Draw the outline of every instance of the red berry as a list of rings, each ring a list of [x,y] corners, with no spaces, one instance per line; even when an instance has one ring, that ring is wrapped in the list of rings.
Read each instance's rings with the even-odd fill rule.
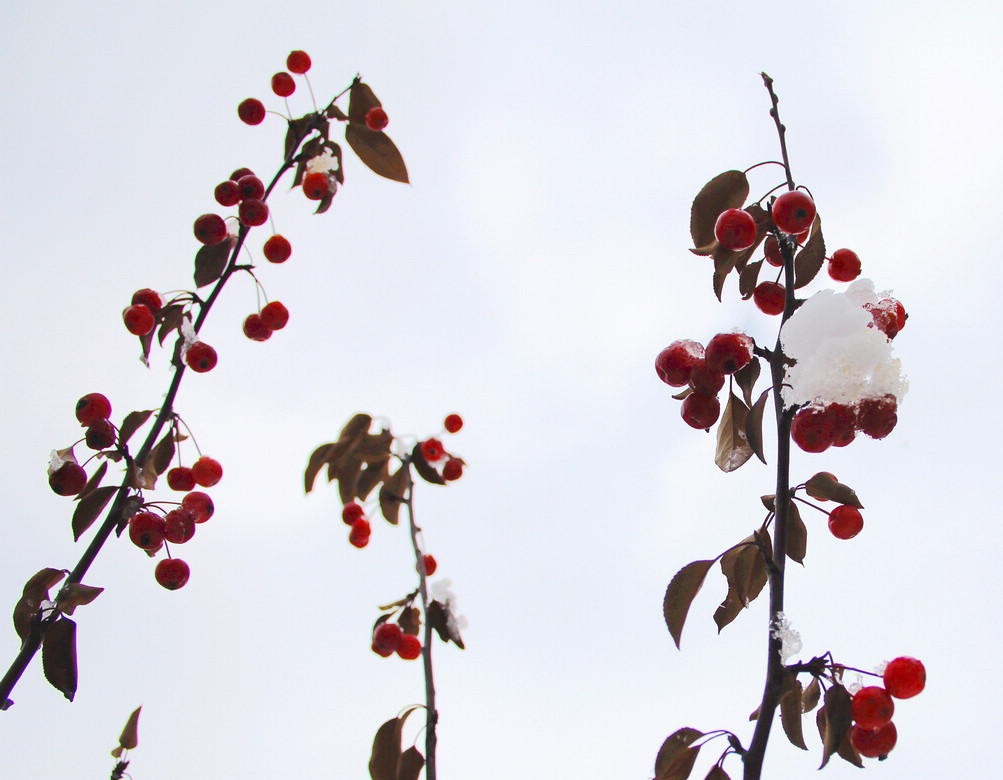
[[[117,435],[114,427],[109,420],[99,420],[94,421],[87,429],[85,433],[85,441],[87,446],[92,449],[98,451],[112,447],[116,441]]]
[[[656,371],[660,379],[671,386],[676,387],[686,385],[690,378],[693,368],[704,359],[705,352],[702,345],[692,340],[677,340],[661,351],[656,358],[655,365]]]
[[[90,393],[80,398],[77,403],[75,409],[75,413],[78,420],[82,426],[88,426],[96,420],[101,419],[109,419],[111,412],[111,406],[109,400],[103,395],[99,393]]]
[[[240,191],[235,181],[229,179],[218,184],[214,190],[214,197],[219,204],[225,207],[229,207],[237,204],[240,199]]]
[[[243,331],[246,337],[252,340],[263,342],[270,338],[272,334],[272,329],[263,322],[261,316],[255,313],[248,315],[243,324]]]
[[[373,634],[373,645],[374,649],[378,648],[382,651],[381,655],[385,653],[384,657],[387,657],[397,650],[400,645],[403,638],[403,632],[399,624],[387,621],[379,625],[375,630]]]
[[[262,200],[255,198],[247,198],[242,201],[238,208],[238,218],[243,225],[250,226],[258,226],[267,221],[268,215],[268,207]]]
[[[289,241],[281,235],[276,234],[270,237],[265,243],[263,247],[263,254],[269,262],[276,263],[281,263],[287,260],[291,254],[291,246]]]
[[[681,411],[683,420],[692,427],[699,429],[709,429],[717,420],[720,414],[720,404],[716,396],[694,391],[683,400]]]
[[[755,289],[753,295],[754,301],[757,307],[766,314],[773,315],[778,315],[784,312],[786,300],[786,290],[784,286],[776,282],[766,281],[759,284]]]
[[[409,634],[404,634],[396,651],[399,657],[406,660],[416,660],[421,654],[422,648],[421,643],[417,636]]]
[[[432,555],[424,555],[423,560],[426,576],[432,576],[437,568],[437,562]]]
[[[444,421],[444,427],[447,432],[454,433],[458,432],[463,426],[463,421],[460,415],[455,413],[447,415]]]
[[[869,436],[876,439],[884,438],[893,430],[897,422],[897,402],[894,396],[886,395],[879,398],[867,398],[860,401],[855,407],[857,429]]]
[[[272,330],[278,330],[284,328],[288,321],[289,315],[288,309],[279,301],[272,301],[264,306],[260,313],[260,318],[263,323]]]
[[[463,464],[461,460],[454,458],[449,458],[444,465],[442,472],[443,479],[447,481],[454,481],[458,479],[462,476]]]
[[[855,724],[850,732],[850,739],[853,746],[861,756],[872,758],[883,758],[893,749],[897,740],[897,732],[894,723],[889,722],[877,730],[867,729]]]
[[[271,80],[271,87],[273,92],[280,97],[289,97],[295,90],[295,81],[289,73],[283,71],[274,74]]]
[[[153,314],[147,306],[143,304],[136,304],[128,307],[123,311],[123,320],[128,331],[134,335],[141,336],[148,334],[153,330],[155,323],[155,319]]]
[[[694,391],[710,395],[716,395],[722,388],[725,382],[724,374],[712,371],[707,368],[705,359],[701,359],[693,368],[690,375],[689,384]]]
[[[816,212],[815,204],[805,192],[798,190],[784,192],[773,203],[771,212],[774,223],[781,232],[792,234],[801,234],[810,228],[815,218]]]
[[[195,514],[180,506],[166,515],[164,519],[164,539],[173,544],[183,544],[192,538],[195,532]]]
[[[148,288],[143,288],[134,293],[131,300],[131,305],[136,305],[140,304],[144,305],[155,315],[159,312],[162,307],[162,300],[158,292]]]
[[[187,563],[181,559],[173,558],[168,558],[159,561],[155,568],[155,579],[162,586],[171,590],[175,590],[184,586],[188,581],[190,574],[190,569]]]
[[[917,659],[909,657],[898,657],[888,663],[884,671],[883,677],[885,688],[890,695],[899,699],[911,698],[921,692],[925,688],[926,674],[924,665]]]
[[[350,544],[360,549],[365,547],[369,541],[371,533],[371,527],[368,521],[363,518],[359,518],[352,523],[349,539]]]
[[[828,273],[833,280],[843,282],[851,282],[859,276],[861,269],[861,263],[858,256],[852,250],[846,249],[839,249],[834,251],[832,256],[828,262]]]
[[[253,175],[253,172],[249,168],[243,167],[237,169],[231,173],[230,180],[236,183],[243,177],[247,175]]]
[[[255,174],[247,174],[239,179],[236,183],[239,192],[240,200],[251,198],[260,199],[264,196],[265,188],[262,181]]]
[[[195,341],[190,347],[186,353],[185,358],[187,365],[197,372],[202,373],[210,371],[217,364],[217,355],[215,350],[209,345],[199,341]]]
[[[829,515],[828,525],[831,532],[837,539],[848,540],[859,534],[863,526],[863,520],[861,514],[854,506],[842,505],[835,508]]]
[[[862,728],[876,730],[890,722],[894,711],[894,702],[885,689],[878,686],[871,686],[860,689],[853,697],[851,703],[851,709],[854,722]]]
[[[364,510],[357,502],[351,502],[344,505],[342,512],[342,518],[345,523],[350,526],[354,524],[356,520],[364,518],[365,514]]]
[[[833,419],[826,407],[810,406],[801,409],[794,416],[791,427],[791,436],[795,443],[803,450],[810,453],[819,453],[825,451],[833,444],[835,428]]]
[[[381,131],[388,125],[388,116],[386,112],[382,107],[374,106],[367,111],[365,118],[365,122],[368,128],[373,131]]]
[[[184,496],[181,502],[181,507],[189,511],[193,514],[196,523],[202,523],[207,521],[214,513],[214,504],[212,500],[206,493],[199,491],[193,491]]]
[[[287,68],[291,73],[304,74],[311,68],[311,60],[309,56],[305,51],[299,50],[294,50],[287,56]]]
[[[178,466],[169,470],[166,475],[168,486],[173,490],[181,492],[187,492],[192,490],[196,484],[195,478],[191,468],[182,466]]]
[[[196,483],[203,487],[211,487],[215,485],[220,481],[223,474],[223,470],[221,464],[214,459],[206,456],[202,456],[193,463],[191,469],[193,477]]]
[[[224,220],[219,216],[215,214],[203,214],[194,221],[194,235],[200,242],[208,246],[216,245],[222,242],[226,237],[228,232]]]
[[[750,362],[753,354],[754,343],[750,337],[742,333],[722,333],[713,337],[708,344],[705,351],[705,357],[707,366],[710,370],[725,374],[730,374],[743,368]]]
[[[305,195],[308,199],[315,200],[320,200],[326,196],[330,190],[330,181],[327,173],[315,172],[307,174],[303,179],[302,186]]]
[[[63,496],[77,495],[84,487],[87,481],[87,475],[83,468],[74,462],[67,461],[50,473],[48,479],[50,487],[56,494]]]
[[[371,650],[382,657],[386,658],[392,655],[394,651],[390,650],[386,650],[379,646],[374,641],[371,646]]]
[[[426,461],[431,462],[435,462],[443,458],[445,454],[443,446],[440,440],[433,438],[429,438],[421,443],[421,452]]]
[[[733,251],[741,251],[747,249],[755,243],[757,233],[755,221],[751,214],[741,209],[728,209],[720,214],[715,224],[715,236],[718,242],[726,249]]]
[[[265,108],[261,101],[255,98],[247,98],[238,105],[238,117],[245,123],[249,125],[257,125],[261,123],[265,116]]]
[[[142,511],[133,516],[129,521],[129,538],[136,546],[149,551],[156,551],[161,547],[165,537],[165,524],[163,518],[150,511]]]
[[[779,243],[775,235],[770,234],[766,239],[764,247],[765,257],[768,263],[776,267],[782,267],[784,263],[783,257]]]

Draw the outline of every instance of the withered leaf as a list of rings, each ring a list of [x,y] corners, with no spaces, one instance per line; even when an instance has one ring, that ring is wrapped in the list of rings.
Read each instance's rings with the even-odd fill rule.
[[[346,126],[346,141],[362,162],[376,174],[394,181],[409,183],[407,169],[401,154],[393,142],[384,132],[370,130],[367,126],[351,123]]]
[[[791,500],[789,504],[787,524],[787,533],[786,554],[792,560],[803,565],[803,560],[806,553],[807,537],[807,530],[796,504]]]
[[[103,510],[113,495],[118,491],[118,487],[110,485],[92,491],[76,505],[71,521],[71,525],[74,541],[79,540],[80,536],[91,526]]]
[[[794,266],[795,272],[795,289],[799,289],[810,283],[817,275],[825,259],[825,245],[821,230],[820,216],[816,215],[809,238],[805,245],[795,258]]]
[[[355,500],[357,496],[357,484],[362,468],[362,461],[354,459],[341,462],[340,467],[336,468],[336,464],[328,463],[328,480],[338,479],[339,496],[343,504],[347,504]]]
[[[312,491],[315,479],[321,468],[337,453],[339,446],[337,443],[328,443],[317,447],[311,455],[304,476],[304,482],[305,492],[308,493]]]
[[[663,615],[669,631],[677,647],[680,647],[681,633],[691,604],[701,587],[709,569],[713,564],[715,560],[699,560],[686,565],[674,576],[667,588],[663,603]]]
[[[403,464],[394,474],[384,481],[379,492],[379,503],[381,512],[386,520],[394,525],[398,524],[400,509],[405,499],[410,481],[410,477],[407,464]]]
[[[76,501],[81,501],[94,491],[97,488],[107,471],[108,465],[107,461],[103,461],[87,481],[84,487],[75,498]]]
[[[404,633],[416,636],[419,634],[421,627],[421,613],[419,609],[413,606],[407,606],[402,611],[400,616],[397,621]]]
[[[753,456],[753,451],[746,438],[745,425],[749,409],[734,393],[730,391],[728,402],[722,415],[717,430],[717,448],[715,458],[715,464],[726,473],[734,471],[746,463]]]
[[[753,296],[755,289],[758,284],[758,279],[760,271],[764,261],[760,260],[746,264],[739,277],[739,290],[744,301]]]
[[[312,113],[294,120],[288,120],[288,126],[284,142],[284,159],[288,160],[294,155],[300,144],[309,133],[309,128],[318,121],[318,116]]]
[[[843,504],[853,506],[859,509],[863,508],[854,490],[838,481],[826,472],[819,472],[809,479],[805,484],[807,494],[812,498],[830,500]]]
[[[163,474],[170,466],[171,461],[175,453],[175,447],[174,430],[169,430],[156,445],[151,453],[149,460],[156,475]]]
[[[164,341],[170,333],[178,329],[182,323],[184,316],[184,307],[180,304],[176,304],[165,307],[159,315],[162,321],[157,333],[158,343],[162,346]]]
[[[455,623],[449,622],[446,608],[438,600],[434,600],[429,603],[427,617],[428,622],[438,635],[443,642],[453,641],[460,649],[466,649]]]
[[[730,780],[729,776],[721,766],[714,764],[706,776],[704,780]]]
[[[365,500],[376,486],[389,477],[389,469],[388,464],[389,458],[384,460],[367,463],[359,477],[356,487],[357,496],[361,500]]]
[[[823,742],[823,758],[820,768],[824,767],[832,755],[836,753],[842,742],[848,735],[852,724],[851,697],[844,687],[834,683],[825,693],[823,706],[818,712],[817,721]]]
[[[332,103],[327,110],[327,114],[329,118],[336,119],[340,121],[347,121],[348,117],[338,106]]]
[[[121,755],[121,751],[133,749],[138,746],[138,720],[142,706],[139,706],[131,713],[123,730],[119,738],[119,746],[115,749],[119,752],[113,751],[112,755],[117,758]]]
[[[696,757],[696,751],[690,753],[690,746],[698,739],[703,736],[703,732],[688,727],[684,727],[671,734],[663,743],[658,752],[655,763],[655,774],[656,780],[683,780],[689,775]]]
[[[49,601],[49,589],[62,580],[69,571],[50,568],[45,568],[33,575],[26,583],[23,589],[21,597],[15,606],[13,614],[13,621],[16,633],[23,642],[30,632],[31,625],[39,613],[39,609],[43,601]]]
[[[766,463],[763,447],[763,419],[767,401],[772,388],[767,388],[751,408],[747,416],[745,425],[746,439],[751,449],[762,462]]]
[[[821,689],[818,677],[813,677],[811,683],[804,690],[802,696],[802,708],[805,713],[809,712],[815,708],[819,702]]]
[[[81,583],[70,583],[59,594],[56,603],[56,608],[65,615],[72,615],[76,607],[91,603],[102,592],[103,588],[85,585]]]
[[[741,208],[749,194],[749,183],[744,172],[736,170],[730,170],[716,176],[705,185],[694,199],[691,209],[690,229],[693,246],[698,249],[706,248],[716,243],[714,231],[715,223],[722,212],[731,208]]]
[[[226,267],[230,249],[230,243],[227,239],[213,246],[204,246],[196,253],[195,262],[194,279],[197,289],[212,283],[221,277]]]
[[[119,434],[118,439],[119,445],[124,447],[133,434],[146,422],[153,413],[153,409],[144,411],[134,411],[129,413],[124,419],[119,429]]]
[[[802,687],[796,676],[790,673],[786,673],[783,679],[780,696],[781,721],[784,731],[792,745],[807,751],[802,732]]]
[[[365,116],[371,108],[382,105],[369,85],[357,79],[351,85],[349,91],[349,106],[347,118],[351,122],[357,124],[365,124]]]
[[[416,747],[412,746],[402,753],[398,761],[396,776],[396,780],[417,780],[420,774],[425,762],[424,758]]]
[[[375,736],[369,765],[369,769],[372,780],[396,780],[396,774],[398,762],[401,756],[401,734],[403,722],[401,718],[394,718],[381,725]]]
[[[758,356],[753,355],[749,363],[741,369],[737,371],[733,374],[735,381],[743,391],[743,396],[748,406],[752,406],[752,393],[761,372],[761,365]]]
[[[426,481],[432,484],[444,485],[445,481],[438,471],[428,464],[421,449],[421,445],[419,441],[414,447],[411,453],[410,459],[419,475]]]
[[[728,580],[729,589],[725,599],[719,606],[713,616],[719,632],[732,621],[760,594],[768,579],[765,559],[762,551],[758,545],[748,543],[756,539],[758,532],[727,552],[722,557],[722,571]],[[769,537],[766,533],[759,543],[769,546]]]
[[[47,627],[43,635],[42,650],[43,672],[46,680],[69,700],[73,700],[77,686],[77,677],[75,635],[76,623],[68,618],[61,617]]]

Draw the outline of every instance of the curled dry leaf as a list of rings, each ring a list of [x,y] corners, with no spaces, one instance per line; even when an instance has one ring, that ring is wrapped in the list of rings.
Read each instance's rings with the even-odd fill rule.
[[[124,447],[133,434],[146,422],[153,413],[152,409],[143,411],[134,411],[129,413],[124,419],[119,429],[118,441],[119,445]]]
[[[820,769],[825,766],[831,756],[838,751],[844,740],[848,741],[849,732],[852,724],[851,697],[844,687],[834,684],[825,692],[823,707],[819,709],[816,719],[823,742],[823,758]]]
[[[450,621],[448,616],[448,612],[445,606],[437,600],[433,600],[429,604],[427,616],[428,623],[436,632],[443,642],[453,641],[461,650],[466,648],[454,622]]]
[[[420,774],[425,762],[424,758],[416,747],[412,746],[402,753],[398,761],[396,775],[396,780],[418,780]]]
[[[802,686],[794,674],[786,673],[782,683],[780,698],[781,720],[784,731],[791,743],[802,750],[807,750],[802,731]]]
[[[673,578],[667,588],[663,603],[663,615],[669,631],[677,647],[680,647],[681,633],[691,604],[701,587],[708,571],[715,561],[711,560],[699,560],[691,563],[683,567]]]
[[[39,571],[28,580],[23,588],[22,595],[15,607],[13,614],[13,619],[15,630],[19,638],[24,641],[30,631],[32,623],[38,614],[42,603],[49,601],[49,589],[61,581],[68,571],[51,568],[46,568]]]
[[[408,173],[402,155],[391,139],[383,132],[372,131],[364,125],[347,124],[345,133],[346,141],[362,162],[375,173],[385,178],[403,183],[409,183]]]
[[[811,498],[832,500],[838,503],[853,506],[859,509],[864,508],[853,489],[837,481],[827,473],[821,472],[816,474],[805,483],[806,492]]]
[[[763,447],[763,420],[767,401],[772,388],[767,388],[751,408],[746,418],[745,428],[746,438],[750,448],[762,462],[766,463]]]
[[[795,289],[799,289],[810,283],[817,275],[822,266],[825,259],[825,245],[821,230],[820,218],[816,215],[809,238],[802,250],[796,255],[794,264],[795,270]]]
[[[789,504],[787,523],[787,536],[786,553],[789,558],[803,565],[803,560],[806,553],[807,537],[807,530],[797,506],[792,499]]]
[[[71,525],[74,541],[79,540],[80,536],[91,526],[103,510],[113,495],[118,491],[118,487],[110,485],[92,491],[76,505],[71,521]]]
[[[111,751],[112,756],[117,758],[121,756],[123,751],[134,749],[138,744],[138,720],[142,706],[139,706],[131,713],[123,730],[119,738],[119,744],[115,749]]]
[[[379,503],[381,512],[386,520],[394,525],[398,525],[400,508],[404,502],[411,479],[407,464],[402,464],[398,471],[385,480],[379,491]]]
[[[70,616],[78,606],[89,604],[102,592],[104,588],[89,586],[79,583],[71,583],[61,590],[56,601],[56,608],[61,612]]]
[[[749,409],[732,391],[720,421],[717,430],[717,447],[715,457],[715,464],[723,471],[727,473],[734,471],[746,463],[753,456],[753,451],[747,440],[746,431],[746,421]]]
[[[61,617],[47,627],[43,636],[42,647],[42,661],[44,678],[69,700],[73,700],[77,686],[77,675],[75,637],[76,623],[68,618]]]

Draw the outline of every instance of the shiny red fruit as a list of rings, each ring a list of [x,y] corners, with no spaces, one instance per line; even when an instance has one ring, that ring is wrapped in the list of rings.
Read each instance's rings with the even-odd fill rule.
[[[869,686],[861,689],[854,694],[851,703],[851,711],[854,722],[862,728],[869,729],[878,729],[890,722],[894,712],[894,702],[885,689],[878,686]]]
[[[211,487],[217,484],[221,480],[223,472],[221,464],[216,460],[206,456],[202,456],[193,463],[191,469],[193,477],[196,483],[203,487]]]
[[[432,555],[424,555],[423,560],[426,576],[432,576],[437,568],[437,562]]]
[[[190,511],[180,506],[168,513],[164,519],[164,539],[173,544],[183,544],[192,538],[195,532],[195,515]]]
[[[284,328],[288,322],[289,316],[288,308],[278,301],[272,301],[264,306],[260,313],[260,318],[263,324],[272,330],[278,330]]]
[[[271,87],[273,92],[280,97],[289,97],[295,90],[295,81],[289,73],[285,72],[279,72],[274,74],[271,80]]]
[[[265,243],[263,247],[263,254],[268,261],[274,263],[281,263],[286,261],[291,255],[291,244],[287,239],[277,234],[270,237]]]
[[[181,503],[181,507],[190,511],[193,515],[196,523],[204,523],[214,515],[214,504],[211,498],[206,493],[199,491],[192,491],[183,497]]]
[[[240,178],[236,183],[238,188],[240,200],[244,200],[249,198],[260,199],[264,196],[265,189],[263,182],[254,174],[248,174]]]
[[[87,429],[85,433],[85,443],[91,449],[98,451],[112,447],[115,443],[117,436],[116,430],[109,420],[95,420]]]
[[[251,340],[262,342],[268,340],[272,334],[272,328],[268,327],[262,320],[261,316],[257,313],[252,313],[245,318],[242,328],[244,335]]]
[[[434,438],[430,438],[420,443],[421,451],[425,460],[429,462],[436,462],[445,456],[445,451],[440,440]]]
[[[900,699],[910,698],[918,694],[924,689],[926,680],[926,673],[924,665],[917,659],[909,657],[898,657],[888,663],[884,671],[883,678],[885,688],[892,697]]]
[[[397,650],[400,645],[404,635],[400,625],[399,624],[387,621],[379,625],[375,630],[373,634],[373,645],[374,649],[379,648],[381,656],[385,653],[384,657],[387,657]]]
[[[861,263],[859,258],[853,250],[845,249],[839,249],[834,251],[832,256],[828,262],[828,273],[833,280],[843,282],[851,282],[859,276],[861,269]]]
[[[248,198],[241,201],[238,210],[238,218],[243,225],[250,226],[258,226],[265,223],[268,218],[268,207],[263,201],[257,198]]]
[[[185,356],[185,361],[187,365],[197,372],[202,373],[210,371],[217,363],[217,355],[215,350],[209,345],[199,341],[195,341],[190,347]]]
[[[708,429],[718,420],[720,413],[720,404],[716,396],[697,392],[693,392],[683,400],[681,411],[683,420],[689,425],[697,429]]]
[[[320,200],[326,196],[330,190],[330,181],[327,173],[315,172],[306,175],[303,179],[302,184],[302,188],[305,195],[308,199],[315,200]]]
[[[670,386],[677,387],[685,385],[689,382],[693,368],[705,358],[705,351],[702,345],[692,340],[685,339],[675,341],[660,352],[656,358],[655,364],[656,372],[661,380]]]
[[[216,245],[222,242],[227,236],[227,229],[224,220],[219,216],[215,214],[203,214],[195,220],[193,228],[195,237],[202,243],[208,246]]]
[[[399,657],[406,660],[414,660],[420,657],[422,649],[421,643],[417,636],[409,634],[404,634],[396,651]]]
[[[702,358],[694,367],[690,375],[689,385],[694,391],[710,395],[716,395],[723,387],[725,380],[724,374],[712,371],[706,366],[706,361]]]
[[[760,310],[769,315],[778,315],[784,312],[786,300],[786,290],[784,286],[776,282],[770,281],[764,281],[756,287],[753,294],[754,302]]]
[[[80,398],[76,404],[75,409],[75,413],[76,417],[82,426],[87,426],[99,419],[109,419],[111,412],[111,406],[109,401],[103,394],[97,393],[90,393]]]
[[[349,535],[349,543],[360,549],[368,545],[371,533],[371,527],[368,521],[363,518],[359,518],[352,523],[351,529]]]
[[[712,337],[705,350],[705,359],[708,368],[713,371],[725,374],[731,374],[745,367],[752,359],[754,344],[751,338],[743,333],[722,333]]]
[[[350,526],[360,519],[365,517],[365,512],[362,506],[355,502],[351,502],[343,506],[342,515],[343,522]]]
[[[219,204],[225,207],[229,207],[237,204],[240,199],[240,191],[235,181],[229,179],[218,184],[214,190],[214,197]]]
[[[784,192],[773,203],[771,212],[774,223],[781,232],[792,234],[801,234],[810,228],[815,218],[816,212],[815,204],[805,192],[798,190]]]
[[[168,471],[166,477],[168,485],[172,490],[183,492],[191,491],[195,486],[196,482],[191,468],[182,466],[172,468]]]
[[[777,267],[782,267],[784,263],[783,257],[777,237],[771,234],[765,239],[764,247],[765,259],[771,265]]]
[[[897,402],[894,396],[886,395],[879,398],[867,398],[860,401],[855,407],[857,429],[874,439],[881,439],[887,436],[894,428],[897,423]]]
[[[128,523],[130,540],[137,546],[148,551],[156,551],[162,546],[165,536],[165,526],[163,518],[151,511],[141,511],[131,518]]]
[[[143,304],[136,304],[128,307],[123,311],[123,321],[128,331],[134,335],[141,336],[148,334],[153,330],[155,323],[155,319],[153,314],[147,306]]]
[[[287,56],[287,68],[290,72],[298,74],[304,74],[311,68],[311,60],[309,56],[305,51],[299,50],[294,50]]]
[[[455,413],[447,415],[444,421],[444,427],[448,433],[457,433],[463,426],[463,421],[460,415]]]
[[[140,304],[144,305],[155,315],[159,312],[163,304],[159,293],[149,288],[143,288],[134,293],[131,300],[131,305],[136,305]]]
[[[50,487],[56,494],[63,496],[78,495],[87,483],[87,473],[78,464],[67,461],[49,475],[48,479]]]
[[[852,538],[859,534],[863,526],[863,520],[860,512],[855,507],[848,505],[842,505],[835,508],[829,515],[828,526],[832,534],[838,539],[847,540]]]
[[[184,586],[188,581],[190,574],[190,569],[187,563],[181,559],[173,558],[170,558],[159,561],[155,568],[155,578],[158,583],[165,588],[172,590],[178,589]]]
[[[897,731],[894,723],[890,722],[876,730],[867,729],[857,725],[852,726],[850,733],[850,742],[861,756],[869,758],[884,758],[894,747],[897,740]]]
[[[717,241],[726,249],[733,251],[741,251],[747,249],[755,243],[757,232],[755,221],[751,214],[741,209],[728,209],[720,214],[716,221],[714,230]]]
[[[442,475],[443,479],[447,481],[453,481],[457,480],[462,476],[463,464],[461,460],[454,458],[449,458],[443,466]]]
[[[261,123],[265,116],[265,108],[261,101],[255,98],[249,98],[238,104],[238,117],[245,123],[249,125],[257,125]]]
[[[811,453],[820,453],[832,446],[835,432],[833,420],[826,408],[817,406],[809,406],[798,411],[794,416],[791,427],[791,436],[793,440],[803,451]]]
[[[386,112],[382,107],[374,106],[367,111],[365,118],[365,123],[370,130],[377,131],[381,131],[388,125],[388,116]]]

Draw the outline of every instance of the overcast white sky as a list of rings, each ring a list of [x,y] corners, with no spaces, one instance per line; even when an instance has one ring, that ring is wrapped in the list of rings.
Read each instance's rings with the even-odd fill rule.
[[[856,488],[866,508],[864,533],[848,543],[831,538],[822,515],[809,513],[807,568],[791,567],[787,609],[809,656],[831,650],[839,661],[867,668],[904,653],[927,663],[928,691],[898,706],[899,747],[867,772],[887,779],[997,773],[999,556],[997,422],[991,393],[1002,377],[994,338],[999,326],[998,197],[1003,80],[998,3],[952,3],[376,2],[68,3],[4,4],[0,40],[5,105],[0,120],[6,281],[1,489],[6,500],[0,598],[12,610],[25,580],[42,566],[71,567],[82,549],[69,534],[70,502],[51,494],[44,476],[49,453],[79,436],[72,405],[85,392],[104,391],[115,414],[158,406],[169,379],[166,354],[144,369],[119,316],[134,289],[190,287],[194,217],[213,208],[212,187],[240,165],[263,174],[276,168],[284,127],[275,116],[253,129],[237,121],[236,104],[252,94],[268,101],[268,81],[294,47],[309,51],[317,100],[327,100],[360,72],[383,102],[413,186],[378,180],[346,151],[346,183],[328,214],[315,218],[298,192],[272,198],[278,229],[292,240],[293,258],[259,274],[270,295],[290,307],[290,325],[263,345],[239,334],[256,298],[249,279],[231,283],[202,331],[221,357],[213,373],[186,376],[176,407],[226,473],[213,492],[218,513],[183,550],[193,579],[174,593],[153,582],[153,563],[125,540],[107,546],[85,581],[107,591],[77,614],[80,686],[72,705],[44,682],[36,659],[0,720],[0,748],[7,777],[104,777],[126,715],[143,704],[133,778],[363,778],[375,728],[423,695],[419,665],[375,657],[367,647],[376,608],[415,587],[405,529],[376,523],[368,549],[349,547],[334,487],[304,497],[300,479],[307,455],[359,410],[390,418],[395,432],[427,436],[454,410],[468,423],[448,444],[470,464],[462,480],[446,488],[420,487],[416,502],[425,537],[469,622],[466,651],[436,646],[441,778],[648,778],[661,740],[682,725],[750,734],[765,661],[765,598],[717,636],[711,616],[726,587],[714,572],[695,602],[678,652],[660,617],[663,589],[682,564],[722,552],[763,520],[759,494],[773,492],[771,469],[752,463],[731,476],[716,471],[712,437],[687,428],[652,366],[655,354],[676,338],[706,339],[737,326],[772,342],[775,324],[729,287],[722,306],[712,297],[708,262],[688,253],[689,202],[708,178],[779,154],[759,71],[775,77],[796,177],[815,193],[829,248],[853,247],[879,289],[894,289],[912,317],[895,344],[912,384],[893,435],[817,456],[795,453],[796,480],[826,469]],[[777,725],[767,759],[767,777],[811,776],[821,759],[817,736],[806,721],[809,754],[789,746]],[[19,645],[9,627],[0,645],[4,669]],[[832,779],[858,775],[838,759],[823,771]],[[310,108],[298,90],[293,110]]]

